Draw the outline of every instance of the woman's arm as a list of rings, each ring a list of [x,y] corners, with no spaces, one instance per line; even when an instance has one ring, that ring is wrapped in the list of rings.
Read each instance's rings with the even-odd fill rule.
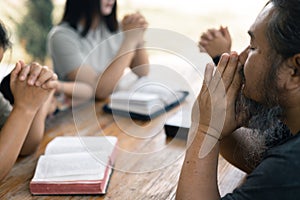
[[[70,82],[59,81],[59,85],[57,91],[57,92],[61,92],[65,94],[66,96],[71,98],[72,97],[76,99],[88,100],[92,98],[93,96],[93,90],[91,86],[83,82],[78,82],[80,81],[74,82],[70,81]]]
[[[11,74],[11,83],[10,81],[11,88],[14,98],[14,107],[3,127],[0,134],[0,157],[1,161],[0,168],[0,179],[3,179],[13,166],[20,152],[28,133],[32,123],[37,113],[41,106],[47,99],[51,93],[51,88],[55,88],[57,76],[47,69],[44,69],[39,65],[35,63],[31,65],[26,65],[19,61]],[[40,125],[44,125],[44,121],[40,124]]]
[[[138,77],[147,76],[149,72],[149,60],[147,52],[145,48],[144,49],[142,44],[136,51],[135,55],[131,63],[130,67],[131,69]]]
[[[47,99],[42,105],[35,115],[33,119],[29,130],[20,152],[20,155],[29,155],[33,153],[37,148],[41,141],[44,135],[45,127],[45,123],[49,110],[52,105],[51,102],[54,97],[54,92],[53,90]]]
[[[95,98],[101,100],[107,98],[113,91],[116,85],[120,79],[123,74],[125,69],[130,66],[130,64],[134,57],[135,53],[132,49],[135,49],[136,43],[128,39],[123,41],[114,61],[112,62],[102,74],[98,75],[96,71],[92,67],[88,66],[82,67],[77,69],[73,71],[68,75],[68,79],[70,80],[87,83],[88,85],[92,87],[93,91],[95,91]]]
[[[145,49],[140,48],[144,41],[144,33],[148,25],[148,24],[144,17],[139,13],[129,15],[125,16],[122,22],[122,26],[124,34],[124,40],[114,62],[106,69],[99,80],[96,91],[96,95],[99,99],[106,98],[114,89],[117,83],[120,79],[123,74],[126,67],[135,68],[133,71],[135,73],[139,76],[143,76],[148,74],[149,62],[147,53]],[[139,67],[143,65],[143,67]]]
[[[0,180],[4,178],[10,170],[16,161],[24,142],[28,132],[33,119],[36,113],[36,110],[29,110],[28,108],[24,107],[15,106],[3,127],[0,134],[0,158],[1,162],[0,167]]]
[[[113,61],[102,74],[98,75],[94,69],[89,66],[85,66],[77,69],[68,74],[68,79],[83,82],[89,84],[94,90],[96,99],[104,99],[108,97],[113,91],[118,82],[124,73],[124,70],[128,67],[132,66],[132,62],[135,66],[143,64],[144,61],[148,65],[148,57],[145,50],[138,51],[137,48],[143,39],[145,30],[148,25],[144,18],[138,13],[134,14],[125,16],[122,21],[122,25],[124,33],[124,39]],[[144,74],[148,70],[143,70],[139,74]]]

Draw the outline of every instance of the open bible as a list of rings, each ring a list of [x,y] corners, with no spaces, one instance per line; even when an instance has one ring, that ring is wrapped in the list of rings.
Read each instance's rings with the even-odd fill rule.
[[[105,112],[141,120],[150,120],[174,108],[186,99],[189,94],[189,91],[178,90],[174,90],[162,84],[146,79],[142,79],[127,90],[121,90],[114,92],[110,97],[109,103],[105,104],[103,108]]]
[[[30,183],[30,192],[35,195],[56,194],[102,194],[106,193],[106,189],[112,172],[112,168],[116,154],[116,150],[117,138],[112,136],[85,136],[81,137],[77,136],[60,136],[49,142],[45,150],[45,154],[40,156],[36,168],[34,176]]]

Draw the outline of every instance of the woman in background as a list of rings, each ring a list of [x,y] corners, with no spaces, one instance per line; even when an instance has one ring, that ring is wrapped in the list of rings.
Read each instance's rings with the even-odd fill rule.
[[[125,69],[128,67],[139,77],[147,75],[149,70],[148,65],[149,64],[147,52],[142,48],[144,44],[144,33],[148,25],[144,17],[139,13],[130,14],[125,16],[121,22],[121,28],[118,22],[116,14],[117,4],[116,0],[67,0],[62,20],[60,24],[52,28],[48,36],[48,46],[50,54],[52,58],[55,71],[63,82],[60,82],[58,91],[62,92],[71,97],[85,101],[92,98],[95,94],[95,98],[99,100],[104,99],[111,94],[123,74]]]

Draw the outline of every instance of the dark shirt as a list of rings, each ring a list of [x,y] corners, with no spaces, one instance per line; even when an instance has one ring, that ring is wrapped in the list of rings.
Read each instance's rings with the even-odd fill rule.
[[[219,54],[218,56],[217,56],[213,58],[212,58],[215,65],[217,66],[221,57]]]
[[[267,200],[300,200],[300,132],[294,136],[289,137],[282,141],[278,144],[267,151],[262,161],[252,173],[248,175],[246,181],[239,187],[232,192],[234,193],[228,194],[221,200]]]
[[[10,84],[10,75],[12,74],[8,74],[2,81],[0,85],[0,91],[3,95],[5,99],[7,99],[10,103],[11,104],[15,103],[14,102],[14,98],[13,95],[11,91]]]

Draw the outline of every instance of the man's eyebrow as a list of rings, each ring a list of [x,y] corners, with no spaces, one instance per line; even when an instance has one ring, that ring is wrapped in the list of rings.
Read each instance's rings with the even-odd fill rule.
[[[254,34],[250,29],[248,32],[249,36],[250,35],[252,41],[255,37]]]

